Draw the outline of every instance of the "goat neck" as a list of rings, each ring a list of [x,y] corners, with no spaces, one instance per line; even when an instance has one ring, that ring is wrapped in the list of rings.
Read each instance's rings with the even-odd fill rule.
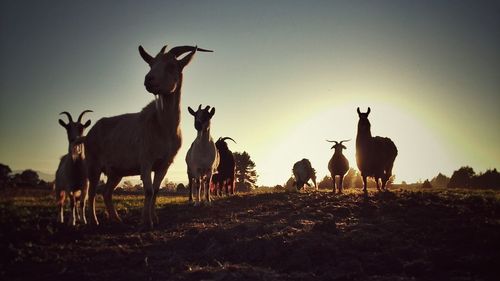
[[[159,94],[157,100],[155,100],[154,104],[156,111],[156,115],[159,122],[158,122],[163,131],[179,130],[180,118],[180,113],[181,111],[180,106],[182,83],[182,73],[176,88],[174,92],[170,94]]]

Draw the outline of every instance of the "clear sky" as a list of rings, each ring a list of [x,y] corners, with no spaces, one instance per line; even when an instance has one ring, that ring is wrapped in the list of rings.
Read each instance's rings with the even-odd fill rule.
[[[143,88],[143,80],[148,68],[137,53],[139,43],[154,54],[164,45],[197,45],[203,48],[214,49],[215,53],[198,53],[184,72],[182,119],[183,145],[167,175],[172,181],[187,181],[184,155],[195,136],[192,118],[186,107],[208,104],[217,108],[212,123],[212,137],[231,136],[238,142],[229,146],[235,151],[247,151],[256,163],[260,185],[282,184],[290,177],[293,163],[303,158],[309,158],[321,177],[327,174],[327,163],[333,152],[325,139],[352,139],[345,153],[355,168],[356,107],[371,108],[372,135],[389,136],[400,150],[393,169],[397,181],[413,181],[430,178],[442,172],[448,175],[463,165],[471,165],[477,172],[500,166],[500,2],[493,1],[0,1],[0,161],[15,170],[29,168],[52,173],[56,170],[60,156],[66,152],[67,142],[64,129],[58,124],[59,112],[68,111],[76,115],[86,108],[95,112],[87,115],[94,123],[102,117],[140,111],[154,97]]]

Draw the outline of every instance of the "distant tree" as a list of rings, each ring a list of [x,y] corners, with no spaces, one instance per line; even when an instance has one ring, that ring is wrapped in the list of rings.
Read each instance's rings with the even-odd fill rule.
[[[182,183],[179,183],[176,188],[176,192],[179,193],[184,193],[188,192],[188,188]]]
[[[475,173],[473,169],[471,167],[465,166],[455,171],[451,177],[449,182],[447,186],[449,188],[470,188],[471,186],[472,178],[474,177]]]
[[[281,192],[285,190],[284,186],[280,185],[275,185],[273,188],[274,191]]]
[[[497,170],[497,169],[490,170],[492,169],[490,169],[485,172],[475,176],[472,179],[472,186],[478,188],[484,188],[499,189],[500,187],[500,174]]]
[[[440,173],[435,177],[430,181],[430,182],[433,187],[447,187],[448,184],[450,180],[450,178],[446,176],[441,173]]]
[[[407,182],[406,181],[402,181],[401,185],[406,186],[407,184]]]
[[[258,176],[255,169],[255,163],[251,159],[249,154],[245,151],[241,153],[235,151],[233,154],[235,160],[236,184],[236,191],[250,191],[255,188],[255,186]]]
[[[162,188],[166,190],[168,192],[175,192],[177,187],[175,183],[171,181],[167,178],[165,178],[163,182],[163,186]]]
[[[344,188],[346,188],[355,187],[356,179],[358,173],[355,169],[351,167],[348,171],[344,178],[343,182]]]
[[[333,180],[330,176],[326,175],[318,184],[318,188],[321,189],[332,189],[333,187]]]
[[[421,186],[423,188],[428,189],[426,188],[431,188],[433,187],[431,183],[428,179],[426,179]]]
[[[22,185],[24,185],[32,187],[37,186],[40,180],[39,177],[38,173],[33,170],[29,169],[25,170],[19,175],[19,180],[20,180]]]
[[[363,181],[361,175],[359,171],[356,171],[356,174],[354,178],[352,179],[350,184],[352,188],[353,187],[359,189],[363,188]]]
[[[12,171],[9,166],[5,165],[0,163],[0,187],[4,187],[8,185],[10,179],[10,175],[12,172]]]

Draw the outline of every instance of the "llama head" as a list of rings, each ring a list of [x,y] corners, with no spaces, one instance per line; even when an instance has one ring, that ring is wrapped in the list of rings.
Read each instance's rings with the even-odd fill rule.
[[[163,95],[176,92],[182,81],[182,72],[184,67],[188,65],[194,55],[197,51],[208,52],[212,52],[211,50],[207,50],[191,46],[178,46],[171,49],[167,52],[165,52],[167,47],[166,45],[161,48],[159,53],[154,57],[147,53],[142,46],[139,46],[139,52],[144,61],[150,66],[150,70],[145,77],[144,84],[147,91],[155,95]],[[178,58],[186,53],[189,53],[182,58]]]
[[[369,115],[371,111],[370,107],[368,107],[368,109],[366,113],[362,113],[358,106],[357,111],[359,118],[358,126],[358,130],[370,130],[371,125],[368,119],[368,115]]]

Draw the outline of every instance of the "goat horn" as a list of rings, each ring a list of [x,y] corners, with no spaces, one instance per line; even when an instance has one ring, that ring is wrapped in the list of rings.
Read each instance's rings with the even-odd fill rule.
[[[73,120],[71,114],[66,111],[62,112],[58,115],[66,114],[64,115],[67,115],[69,122],[71,122],[72,124]]]
[[[200,110],[202,105],[200,104],[197,111],[199,111]]]
[[[91,110],[84,110],[79,116],[77,122],[80,123],[82,118],[85,113],[90,112],[94,112]]]
[[[347,142],[351,140],[352,139],[347,139],[349,140],[344,140],[340,141],[340,144],[344,143],[342,142]]]
[[[213,50],[210,50],[199,48],[196,46],[178,46],[173,48],[168,52],[170,53],[176,57],[176,58],[187,52],[195,51],[208,52],[213,52]]]
[[[167,47],[167,45],[164,45],[161,49],[159,53],[160,54],[164,54]]]
[[[335,142],[333,143],[338,144],[338,142],[336,141],[325,140],[328,142]]]
[[[223,141],[227,140],[225,139],[229,139],[232,140],[236,145],[236,141],[230,137],[224,137],[220,139]]]

